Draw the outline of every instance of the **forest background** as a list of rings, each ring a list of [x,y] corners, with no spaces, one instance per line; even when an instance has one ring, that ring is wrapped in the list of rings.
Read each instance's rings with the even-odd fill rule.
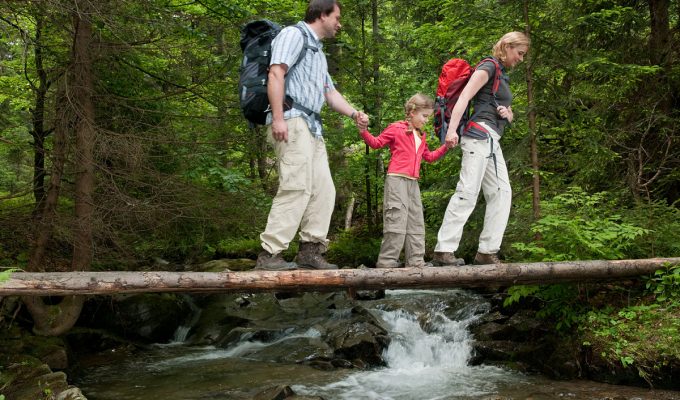
[[[277,183],[275,161],[263,128],[251,129],[240,113],[237,91],[240,61],[239,28],[248,21],[264,17],[288,25],[302,19],[307,1],[137,0],[133,1],[7,1],[0,4],[0,237],[0,264],[29,271],[149,269],[153,263],[183,265],[220,257],[254,257]],[[533,40],[529,56],[511,74],[515,121],[502,139],[513,188],[513,207],[501,254],[509,261],[639,258],[680,255],[680,150],[679,141],[680,111],[680,4],[673,0],[582,1],[362,0],[343,3],[341,33],[325,45],[332,76],[343,95],[371,116],[370,130],[376,135],[391,121],[403,119],[403,102],[417,91],[434,96],[440,67],[451,57],[463,57],[473,64],[487,54],[501,34],[511,30],[527,31]],[[337,193],[329,257],[342,265],[374,264],[380,244],[383,182],[389,151],[368,151],[350,120],[325,111],[326,139]],[[427,247],[431,252],[446,205],[455,188],[461,153],[457,148],[437,163],[424,165],[421,186],[427,226]],[[478,206],[466,229],[459,256],[473,257],[484,211]],[[430,135],[431,149],[439,143]]]

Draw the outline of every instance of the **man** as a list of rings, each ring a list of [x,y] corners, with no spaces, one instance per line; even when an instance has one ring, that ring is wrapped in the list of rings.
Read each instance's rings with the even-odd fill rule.
[[[316,269],[334,269],[338,267],[328,263],[324,257],[328,243],[327,236],[335,199],[335,190],[329,167],[321,121],[319,114],[325,101],[332,110],[353,119],[356,125],[364,130],[368,124],[368,116],[352,107],[335,88],[328,71],[326,58],[322,50],[321,39],[334,37],[340,28],[340,4],[334,0],[311,0],[307,8],[305,18],[295,26],[284,28],[272,42],[272,53],[267,91],[272,113],[266,118],[269,125],[267,133],[278,159],[279,187],[271,208],[265,230],[260,236],[263,250],[258,257],[255,269],[270,270],[296,269],[295,263],[286,262],[280,253],[288,247],[300,227],[300,243],[296,261],[302,267]],[[298,62],[303,47],[307,47],[304,57]]]

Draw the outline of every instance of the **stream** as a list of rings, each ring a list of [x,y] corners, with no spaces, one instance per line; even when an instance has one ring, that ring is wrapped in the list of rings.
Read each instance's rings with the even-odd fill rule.
[[[246,336],[236,344],[227,348],[188,346],[183,340],[189,329],[178,329],[177,341],[130,354],[96,354],[80,361],[83,367],[75,382],[89,400],[162,399],[168,400],[219,399],[249,399],[265,389],[279,385],[289,385],[298,395],[319,396],[326,400],[341,399],[411,400],[440,399],[501,400],[512,399],[551,400],[555,399],[680,400],[680,392],[650,390],[642,388],[609,385],[588,381],[556,381],[533,375],[528,375],[490,365],[469,366],[472,355],[472,337],[467,327],[487,311],[487,304],[481,296],[463,290],[419,291],[388,290],[384,299],[362,301],[362,305],[381,318],[392,341],[383,354],[387,366],[368,370],[344,369],[321,370],[303,364],[279,361],[282,353],[294,352],[301,346],[319,340],[320,332],[312,326],[292,329],[282,336],[267,342],[255,340]]]

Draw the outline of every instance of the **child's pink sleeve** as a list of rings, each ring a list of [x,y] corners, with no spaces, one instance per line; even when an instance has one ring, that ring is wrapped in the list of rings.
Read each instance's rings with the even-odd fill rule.
[[[431,163],[437,160],[445,155],[448,150],[447,146],[446,145],[442,145],[437,149],[434,151],[430,151],[429,148],[426,142],[426,148],[423,154],[423,158],[426,161]]]
[[[383,131],[378,137],[374,137],[368,130],[361,130],[360,134],[365,143],[370,147],[374,149],[381,148],[390,143],[391,139],[391,135],[389,133],[389,127]]]

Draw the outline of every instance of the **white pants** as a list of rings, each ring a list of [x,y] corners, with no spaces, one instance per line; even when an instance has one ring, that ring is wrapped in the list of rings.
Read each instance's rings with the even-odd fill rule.
[[[491,139],[481,140],[463,136],[460,144],[462,151],[462,163],[459,180],[454,194],[451,198],[444,215],[443,221],[438,233],[438,241],[435,248],[435,252],[455,252],[458,248],[462,235],[464,226],[476,205],[480,188],[483,190],[486,206],[483,229],[479,238],[478,252],[488,254],[498,253],[500,248],[510,211],[512,193],[506,164],[499,144],[500,136],[487,127],[491,133]],[[493,153],[496,157],[496,167],[493,158],[489,157],[491,150],[491,143],[493,143]]]
[[[279,185],[277,193],[273,201],[265,230],[260,236],[262,248],[272,254],[276,254],[288,248],[289,244],[294,238],[296,231],[300,228],[300,241],[322,243],[327,246],[327,235],[335,200],[335,189],[329,167],[325,143],[322,137],[313,137],[304,119],[298,117],[286,120],[288,127],[288,142],[274,140],[271,133],[271,125],[267,131],[268,139],[274,148],[278,161]]]

